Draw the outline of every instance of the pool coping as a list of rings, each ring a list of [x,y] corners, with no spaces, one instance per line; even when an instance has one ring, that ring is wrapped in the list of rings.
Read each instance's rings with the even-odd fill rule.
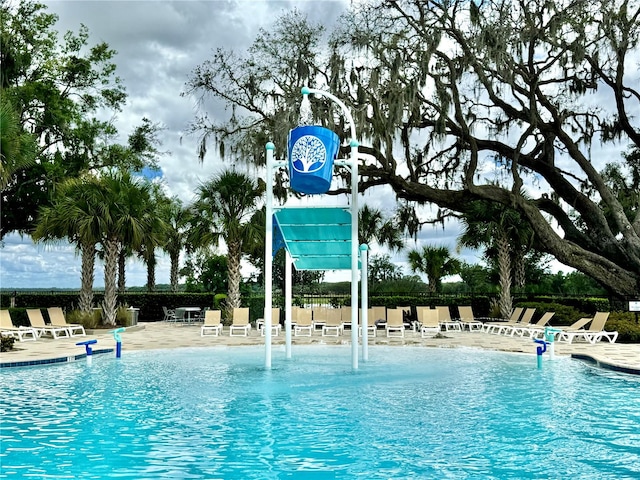
[[[227,335],[202,337],[199,325],[177,325],[165,322],[150,322],[127,328],[123,335],[122,349],[125,353],[139,350],[190,347],[206,347],[217,346],[234,347],[248,345],[264,346],[265,338],[255,331],[247,337],[231,337]],[[506,337],[473,332],[456,333],[450,332],[441,338],[421,338],[420,334],[410,334],[405,338],[390,339],[380,335],[369,340],[369,346],[379,345],[416,346],[446,348],[474,348],[515,353],[527,353],[534,354],[535,345],[529,339]],[[555,351],[556,355],[575,359],[579,361],[585,360],[596,366],[626,374],[640,375],[640,344],[610,344],[605,342],[594,346],[587,342],[579,344],[575,343],[557,345]],[[51,340],[45,339],[41,342],[21,342],[15,351],[0,354],[0,371],[6,368],[61,364],[86,358],[84,348],[79,351],[76,337],[67,339]],[[113,352],[116,346],[111,330],[87,330],[87,338],[95,338],[103,348],[92,350],[99,353]],[[350,344],[350,337],[331,338],[317,336],[311,337],[300,337],[292,338],[292,345],[320,344]],[[281,335],[272,339],[272,345],[284,348],[285,340]]]
[[[32,360],[28,360],[8,362],[0,362],[0,369],[9,368],[27,367],[32,366],[56,364],[62,363],[73,362],[83,359],[87,357],[86,353],[72,355],[52,358]],[[93,355],[112,353],[115,349],[111,348],[107,348],[105,349],[97,349],[93,350]]]
[[[43,365],[48,365],[78,361],[87,358],[86,352],[81,354],[52,358],[35,360],[8,362],[0,362],[0,369],[9,368],[14,368]],[[628,374],[640,375],[640,368],[628,367],[614,364],[606,361],[600,360],[590,355],[584,354],[573,353],[570,358],[589,362],[601,368]],[[115,350],[112,348],[93,350],[93,355],[112,353]]]
[[[587,354],[577,353],[572,353],[571,358],[584,361],[591,363],[600,368],[606,369],[618,372],[637,375],[640,375],[640,368],[637,368],[619,365],[609,362],[597,359],[593,356]]]

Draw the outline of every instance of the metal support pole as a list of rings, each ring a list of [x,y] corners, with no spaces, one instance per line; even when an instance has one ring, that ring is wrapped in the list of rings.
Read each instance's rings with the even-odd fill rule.
[[[360,247],[361,279],[360,277],[361,287],[361,292],[362,330],[362,357],[364,362],[368,361],[368,246],[363,243]]]
[[[357,166],[358,144],[353,138],[351,141],[351,181],[352,185],[351,218],[351,293],[352,300],[351,319],[352,330],[351,334],[352,348],[352,369],[358,369],[358,268],[358,252],[359,248],[358,241],[358,203],[357,199],[358,195],[358,177]],[[353,120],[351,120],[353,131]]]
[[[264,311],[265,345],[265,368],[270,369],[272,365],[272,340],[271,336],[272,330],[272,279],[273,257],[272,253],[273,245],[273,186],[272,173],[273,159],[275,147],[273,143],[269,142],[266,146],[266,217],[265,240],[265,298]]]
[[[286,251],[285,266],[285,322],[286,354],[286,358],[289,359],[292,357],[292,334],[291,336],[292,322],[292,268],[293,260],[288,251]]]

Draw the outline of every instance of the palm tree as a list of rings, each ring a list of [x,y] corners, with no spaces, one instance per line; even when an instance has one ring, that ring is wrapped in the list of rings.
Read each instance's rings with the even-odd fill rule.
[[[472,204],[469,210],[462,218],[464,230],[458,241],[462,245],[473,248],[485,247],[485,257],[497,259],[500,292],[498,304],[502,318],[509,318],[513,305],[513,301],[511,293],[513,265],[524,264],[522,258],[532,241],[533,233],[528,223],[513,209],[489,202],[477,201]],[[522,278],[524,274],[518,273],[517,278]]]
[[[358,235],[359,244],[367,244],[369,245],[375,241],[381,246],[387,246],[390,250],[400,251],[404,246],[402,239],[402,230],[393,220],[385,219],[380,210],[364,205],[358,212],[358,222],[359,230]]]
[[[199,187],[196,199],[191,209],[192,214],[189,241],[195,248],[218,245],[220,237],[226,242],[228,259],[228,289],[227,306],[229,310],[240,306],[240,287],[241,276],[240,263],[246,245],[265,233],[249,220],[257,209],[264,191],[264,184],[260,185],[246,174],[227,169]]]
[[[158,211],[158,215],[163,219],[166,226],[164,241],[161,247],[169,256],[170,260],[170,283],[172,292],[177,292],[179,283],[179,260],[180,254],[185,245],[185,230],[188,224],[188,210],[184,208],[181,201],[176,197],[170,199],[166,198],[160,200]]]
[[[93,288],[96,250],[96,244],[100,241],[101,235],[100,217],[102,204],[95,198],[96,178],[86,176],[67,180],[58,186],[51,205],[40,209],[37,226],[31,237],[36,241],[53,242],[65,239],[75,244],[81,255],[81,287],[78,308],[84,312],[91,312],[93,300]]]
[[[157,258],[155,254],[156,248],[161,247],[166,243],[165,237],[170,227],[160,212],[160,210],[167,200],[160,188],[159,184],[150,184],[151,190],[150,205],[147,206],[149,210],[155,212],[157,221],[151,222],[149,226],[151,229],[145,237],[142,245],[138,250],[138,256],[143,260],[147,267],[147,291],[151,292],[155,291],[155,271],[157,263]]]
[[[104,252],[104,276],[105,290],[103,304],[105,324],[115,325],[117,301],[116,281],[118,258],[121,249],[125,246],[134,250],[140,249],[148,236],[152,236],[161,229],[156,224],[163,221],[154,213],[151,197],[151,188],[149,183],[133,178],[129,173],[109,172],[99,179],[99,187],[96,192],[96,197],[102,204],[100,224],[101,230],[101,237],[100,242]]]
[[[427,275],[430,293],[436,293],[440,291],[441,283],[441,279],[447,276],[457,274],[460,270],[461,264],[459,260],[451,256],[448,248],[444,246],[424,246],[421,252],[414,249],[408,253],[408,258],[411,270],[416,273],[423,273]]]
[[[126,288],[126,260],[133,255],[133,253],[130,248],[127,248],[123,246],[120,250],[118,257],[118,265],[117,286],[117,290],[120,294],[125,292]]]

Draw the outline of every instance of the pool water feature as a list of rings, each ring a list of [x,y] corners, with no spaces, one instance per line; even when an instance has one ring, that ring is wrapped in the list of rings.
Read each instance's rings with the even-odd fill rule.
[[[350,346],[311,346],[294,348],[294,358],[286,361],[284,351],[274,350],[272,370],[263,369],[263,347],[187,349],[129,352],[120,359],[99,355],[91,365],[81,362],[53,366],[12,369],[0,372],[0,478],[243,479],[279,479],[558,478],[622,479],[640,477],[640,378],[595,368],[582,362],[561,358],[537,370],[533,356],[463,349],[439,349],[404,347],[370,347],[370,360],[353,372],[349,366]]]

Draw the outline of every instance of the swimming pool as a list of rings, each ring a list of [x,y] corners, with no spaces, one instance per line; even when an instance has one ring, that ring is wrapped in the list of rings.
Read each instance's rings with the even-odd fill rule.
[[[120,361],[110,356],[95,357],[91,366],[81,363],[1,371],[0,478],[242,479],[274,479],[561,478],[640,478],[640,380],[636,377],[597,369],[581,362],[562,358],[536,369],[534,356],[461,349],[438,349],[403,347],[370,347],[370,360],[355,372],[350,369],[350,347],[295,347],[293,360],[284,360],[284,351],[274,350],[272,371],[263,369],[263,347],[184,349],[124,353]]]

